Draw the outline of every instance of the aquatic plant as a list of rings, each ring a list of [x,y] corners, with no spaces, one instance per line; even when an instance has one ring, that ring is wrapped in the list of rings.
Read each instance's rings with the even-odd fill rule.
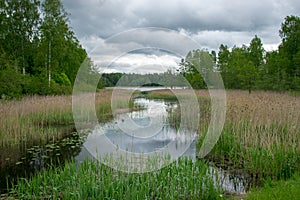
[[[8,196],[25,199],[40,198],[57,199],[55,198],[68,199],[220,199],[221,190],[215,188],[211,176],[207,173],[208,165],[203,161],[198,160],[194,162],[188,159],[179,159],[178,161],[160,170],[152,172],[137,174],[139,173],[128,173],[117,171],[98,162],[89,160],[82,163],[78,168],[76,163],[67,163],[61,168],[53,168],[37,174],[30,180],[24,179],[20,180],[17,185],[13,188]]]
[[[300,171],[300,111],[300,97],[291,95],[288,93],[282,93],[262,91],[253,91],[250,96],[246,91],[227,91],[227,111],[226,121],[221,136],[211,152],[205,158],[215,163],[219,166],[232,170],[243,170],[249,177],[253,181],[253,185],[261,185],[265,179],[270,178],[273,180],[285,179],[290,177],[295,173]],[[198,134],[199,135],[198,148],[202,145],[210,120],[210,104],[208,92],[203,90],[195,91],[198,96],[199,104],[201,107]],[[179,108],[171,111],[169,121],[176,127],[180,122],[181,113]],[[162,96],[174,95],[168,91],[159,91],[158,94]],[[156,94],[156,91],[151,92]]]

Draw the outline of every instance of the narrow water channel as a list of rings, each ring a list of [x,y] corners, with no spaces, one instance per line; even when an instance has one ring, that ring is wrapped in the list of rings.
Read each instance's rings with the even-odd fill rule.
[[[196,139],[185,149],[185,143],[186,139],[184,134],[178,134],[178,131],[168,123],[168,114],[179,105],[175,102],[160,100],[151,100],[144,98],[136,98],[134,103],[145,109],[128,113],[117,114],[114,119],[106,123],[100,124],[90,131],[86,137],[80,137],[79,134],[75,133],[59,142],[42,146],[37,146],[26,151],[22,157],[22,159],[18,165],[9,166],[5,169],[1,169],[0,173],[1,177],[1,192],[5,191],[7,185],[5,180],[11,180],[16,177],[28,177],[46,166],[50,163],[58,163],[58,159],[62,163],[66,160],[75,159],[79,165],[84,160],[88,158],[94,159],[96,154],[101,155],[121,149],[127,152],[138,153],[149,153],[163,149],[169,144],[176,140],[176,148],[182,148],[180,152],[184,151],[182,156],[186,156],[194,160],[196,159]],[[208,173],[212,174],[216,186],[218,185],[225,190],[232,193],[245,193],[249,183],[245,176],[231,173],[225,170],[210,166]],[[100,138],[104,137],[110,141],[110,146]],[[179,156],[175,152],[174,157]],[[131,126],[133,122],[136,126]]]
[[[184,136],[178,137],[178,131],[168,123],[168,115],[171,110],[177,107],[177,102],[173,102],[161,100],[151,100],[144,98],[135,99],[135,103],[146,109],[129,113],[119,114],[110,122],[97,126],[87,138],[83,146],[85,147],[76,158],[77,162],[81,162],[88,158],[92,158],[96,157],[95,154],[110,154],[115,151],[109,147],[101,140],[101,136],[105,135],[112,143],[116,147],[130,152],[141,153],[148,153],[163,148],[173,140],[176,139],[179,144],[184,144],[185,139]],[[224,190],[228,192],[242,194],[246,192],[249,182],[243,174],[236,174],[211,165],[209,168],[209,172],[213,177],[216,187],[219,186]],[[189,146],[182,155],[194,160],[196,159],[196,138]],[[122,130],[122,127],[129,127],[133,120],[140,128],[130,130],[130,134],[123,133],[129,129]],[[151,120],[155,119],[150,127]],[[139,134],[144,137],[135,137]],[[142,130],[142,135],[138,132]],[[159,131],[155,129],[158,127]]]

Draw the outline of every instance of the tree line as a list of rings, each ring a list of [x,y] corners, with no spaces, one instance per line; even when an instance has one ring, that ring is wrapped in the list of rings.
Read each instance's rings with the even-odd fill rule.
[[[252,90],[300,91],[300,18],[297,16],[287,16],[281,26],[279,33],[282,41],[277,50],[268,52],[263,48],[263,44],[260,38],[256,34],[248,46],[242,45],[241,47],[235,46],[231,48],[223,44],[220,45],[218,53],[214,51],[209,52],[205,50],[191,50],[179,64],[179,68],[177,73],[166,72],[159,74],[148,74],[144,75],[136,74],[125,74],[119,73],[103,74],[100,83],[101,87],[115,86],[116,84],[126,86],[140,86],[146,83],[157,83],[166,86],[190,86],[195,89],[202,89],[207,88],[207,83],[213,82],[209,80],[215,77],[215,72],[220,72],[226,89],[237,89],[248,90],[250,94]],[[188,85],[184,80],[188,81]]]
[[[23,95],[38,94],[42,95],[51,94],[66,94],[70,93],[76,77],[77,72],[81,64],[87,56],[86,52],[81,46],[78,40],[69,25],[68,14],[64,8],[61,0],[45,0],[41,2],[38,0],[1,0],[0,5],[0,98],[18,97]]]
[[[101,78],[98,85],[98,88],[108,87],[119,86],[130,86],[134,87],[143,86],[164,86],[171,87],[173,86],[186,87],[189,85],[188,83],[181,74],[177,73],[173,73],[171,70],[167,70],[167,71],[163,73],[141,74],[137,74],[133,73],[129,74],[121,73],[107,73],[101,74]]]
[[[281,43],[277,50],[266,52],[263,47],[263,44],[260,38],[256,36],[252,39],[249,46],[243,45],[240,47],[235,46],[230,49],[227,45],[221,44],[217,56],[215,51],[210,52],[199,50],[195,50],[191,51],[187,54],[186,58],[181,61],[179,71],[190,83],[194,88],[206,88],[205,77],[210,71],[209,70],[221,72],[224,83],[226,89],[244,89],[249,91],[249,93],[253,90],[273,90],[282,91],[293,90],[300,91],[300,20],[299,16],[287,16],[281,25],[281,29],[279,31],[279,35],[281,38]],[[209,64],[200,63],[206,60],[210,60],[210,62],[214,64],[214,67],[208,67]],[[210,58],[207,58],[208,54]]]
[[[85,63],[87,82],[92,79],[98,80],[97,70],[93,65],[69,25],[69,15],[64,8],[61,0],[17,0],[1,0],[0,6],[0,98],[12,98],[35,94],[43,95],[52,94],[70,94],[78,71],[82,63]],[[186,79],[194,89],[208,88],[206,82],[216,70],[221,74],[226,88],[231,89],[260,90],[277,90],[281,91],[292,90],[300,90],[300,18],[296,16],[286,16],[279,32],[282,41],[277,50],[269,52],[264,51],[262,40],[257,36],[252,39],[249,46],[244,45],[240,47],[235,46],[231,48],[224,44],[220,45],[218,53],[201,50],[191,50],[179,64],[178,72],[174,73],[170,71],[158,74],[125,74],[121,73],[103,74],[98,84],[98,88],[113,86],[139,86],[153,83],[166,86],[188,86]]]

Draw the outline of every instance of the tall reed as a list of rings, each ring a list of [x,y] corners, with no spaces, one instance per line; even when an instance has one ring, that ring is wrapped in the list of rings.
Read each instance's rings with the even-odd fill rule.
[[[111,168],[94,161],[86,161],[77,168],[76,163],[69,163],[61,168],[55,168],[37,174],[30,180],[23,179],[14,187],[9,196],[24,199],[90,199],[219,199],[221,191],[215,188],[211,176],[207,174],[208,168],[206,163],[198,160],[194,164],[191,160],[185,159],[179,159],[178,161],[160,170],[152,172],[138,174],[134,173],[125,173],[120,171],[116,171]]]
[[[0,102],[0,110],[1,114],[0,119],[0,161],[1,165],[4,165],[15,162],[19,159],[23,151],[31,146],[49,141],[56,141],[71,133],[74,128],[74,124],[72,112],[72,96],[31,96],[18,100],[13,100],[5,102]],[[103,89],[96,93],[95,106],[96,104],[96,112],[99,120],[103,122],[112,119],[111,102],[111,98],[112,90],[107,90]],[[133,105],[132,101],[128,102],[124,102],[124,97],[128,95],[128,91],[119,91],[116,98],[117,104],[117,108],[131,108]]]
[[[275,180],[290,177],[293,173],[300,173],[300,97],[291,95],[288,93],[283,93],[264,91],[255,91],[250,94],[246,91],[234,91],[228,90],[227,95],[226,119],[221,136],[218,141],[213,150],[206,158],[217,163],[218,165],[232,169],[245,171],[255,182],[260,183],[268,177]],[[199,90],[195,92],[199,98],[201,109],[198,134],[200,138],[197,146],[200,147],[205,136],[210,120],[210,101],[204,100],[210,97],[208,91],[204,90]],[[180,108],[171,115],[174,123],[176,124],[180,123]],[[160,96],[174,95],[169,91],[161,91],[157,92]]]

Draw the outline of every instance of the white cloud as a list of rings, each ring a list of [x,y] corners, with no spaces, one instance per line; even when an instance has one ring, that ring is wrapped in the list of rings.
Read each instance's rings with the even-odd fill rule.
[[[103,73],[114,72],[137,73],[158,73],[166,71],[168,69],[173,69],[178,68],[178,64],[181,58],[174,55],[168,54],[163,55],[137,54],[128,53],[123,55],[119,57],[115,57],[110,55],[101,55],[93,57],[94,63],[98,66],[98,70]]]
[[[266,50],[274,50],[280,42],[280,38],[278,34],[281,24],[287,15],[299,15],[300,11],[300,2],[297,0],[256,0],[248,1],[234,0],[230,1],[224,0],[218,0],[214,1],[206,0],[167,0],[163,1],[159,0],[116,0],[112,1],[106,0],[62,0],[67,11],[71,13],[70,19],[71,25],[79,39],[88,52],[92,52],[90,55],[99,61],[101,57],[103,63],[130,50],[148,47],[146,43],[150,46],[155,46],[159,43],[168,48],[181,55],[191,49],[184,49],[184,40],[171,41],[174,37],[170,37],[170,33],[166,31],[155,31],[150,34],[141,32],[136,35],[126,35],[126,38],[119,37],[117,41],[112,41],[107,38],[119,33],[133,28],[154,27],[160,27],[178,31],[182,34],[187,35],[198,43],[200,47],[212,50],[217,50],[221,44],[225,44],[231,47],[234,45],[240,46],[243,44],[248,44],[255,35],[261,38]],[[129,62],[139,62],[143,65],[147,65],[144,61],[145,58],[149,62],[153,59],[146,56],[142,59],[137,59],[130,56],[131,61],[121,59],[125,67]],[[98,45],[106,47],[102,50]]]

